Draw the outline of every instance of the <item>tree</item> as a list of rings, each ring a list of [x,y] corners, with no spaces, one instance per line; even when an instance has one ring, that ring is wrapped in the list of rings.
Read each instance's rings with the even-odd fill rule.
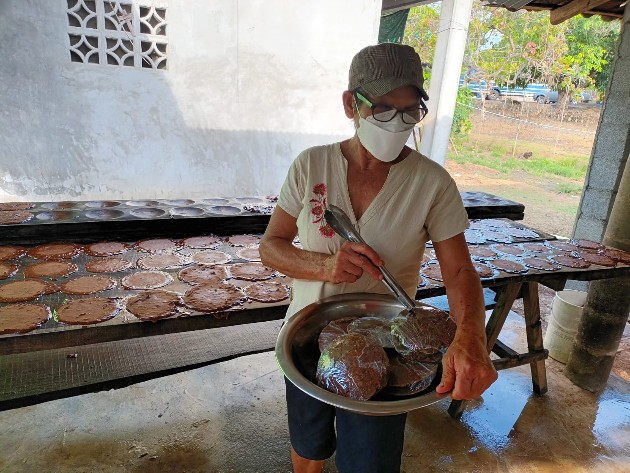
[[[509,11],[503,8],[491,8],[482,6],[480,2],[476,2],[473,7],[463,68],[470,79],[496,83],[523,86],[532,82],[540,82],[564,91],[571,91],[578,87],[595,87],[603,93],[608,83],[620,29],[619,21],[605,22],[598,16],[587,18],[579,16],[556,26],[550,24],[547,12]],[[439,23],[439,7],[430,5],[411,8],[407,22],[403,42],[414,47],[424,61],[431,61],[434,53]]]

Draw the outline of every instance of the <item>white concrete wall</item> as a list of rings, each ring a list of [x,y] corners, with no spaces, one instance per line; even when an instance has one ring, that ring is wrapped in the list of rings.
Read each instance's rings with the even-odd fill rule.
[[[168,4],[168,71],[70,63],[65,0],[1,0],[0,5],[0,201],[19,201],[196,197],[277,194],[291,161],[303,148],[345,138],[353,131],[343,112],[340,95],[347,86],[347,72],[352,56],[362,47],[376,42],[381,4],[380,0],[291,0],[169,0]]]

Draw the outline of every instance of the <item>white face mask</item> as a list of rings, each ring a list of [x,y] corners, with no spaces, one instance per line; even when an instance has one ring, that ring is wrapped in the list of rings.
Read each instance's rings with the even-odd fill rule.
[[[376,158],[384,162],[390,162],[394,160],[399,156],[415,125],[404,123],[400,114],[398,114],[391,120],[387,122],[379,122],[370,116],[365,119],[359,114],[359,126],[357,130],[358,137],[362,145]]]

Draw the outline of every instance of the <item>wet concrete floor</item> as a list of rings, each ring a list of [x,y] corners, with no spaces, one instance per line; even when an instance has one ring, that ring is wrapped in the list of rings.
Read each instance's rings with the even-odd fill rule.
[[[90,394],[0,413],[0,472],[158,472],[268,473],[291,472],[282,376],[272,352],[244,357],[113,391]],[[549,392],[541,397],[532,393],[529,366],[500,372],[499,380],[478,401],[470,402],[461,420],[454,420],[447,414],[448,400],[413,412],[408,418],[403,463],[403,472],[488,472],[531,473],[630,472],[630,382],[613,373],[603,393],[592,394],[573,385],[562,373],[563,365],[549,358],[547,362]],[[512,312],[501,339],[519,351],[524,351],[523,319]],[[337,472],[332,458],[324,470],[329,473]]]

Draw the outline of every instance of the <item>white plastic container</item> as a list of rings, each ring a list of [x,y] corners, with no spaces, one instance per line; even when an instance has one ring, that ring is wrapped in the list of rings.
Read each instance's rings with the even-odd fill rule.
[[[583,307],[586,301],[587,293],[582,291],[568,290],[556,292],[552,305],[551,317],[549,321],[543,342],[545,348],[549,350],[549,356],[562,363],[567,363],[572,346],[573,341],[582,315]]]

